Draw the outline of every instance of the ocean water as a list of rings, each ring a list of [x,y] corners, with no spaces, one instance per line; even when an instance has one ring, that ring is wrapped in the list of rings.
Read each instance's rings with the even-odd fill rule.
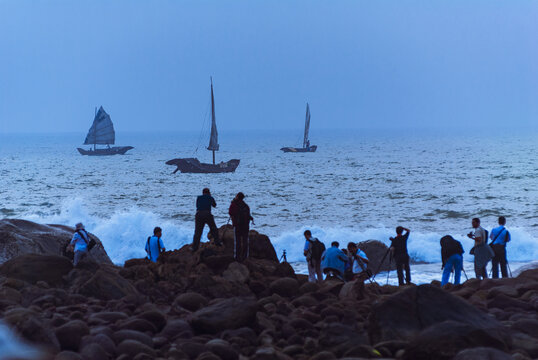
[[[279,255],[286,249],[289,262],[302,262],[303,232],[307,228],[328,245],[335,240],[344,246],[350,241],[377,239],[388,243],[398,224],[412,229],[408,247],[413,259],[434,263],[440,262],[439,238],[448,233],[464,243],[466,262],[473,259],[467,252],[473,244],[465,236],[470,230],[471,217],[480,217],[488,230],[495,226],[498,215],[506,215],[513,240],[508,247],[509,260],[523,264],[538,258],[538,133],[510,135],[493,132],[481,135],[431,132],[363,131],[311,131],[311,143],[318,145],[317,153],[285,154],[278,149],[283,146],[298,146],[301,142],[301,129],[295,131],[231,132],[221,131],[217,161],[238,158],[242,161],[234,174],[171,174],[175,167],[165,165],[165,161],[177,157],[198,157],[201,161],[210,162],[212,153],[205,150],[207,138],[205,133],[117,133],[117,145],[133,145],[134,149],[124,156],[96,157],[80,156],[76,150],[86,134],[0,134],[0,217],[21,218],[46,223],[74,224],[81,221],[102,240],[113,261],[119,264],[130,258],[144,256],[144,243],[154,226],[162,226],[166,249],[175,249],[191,241],[194,228],[194,206],[196,197],[204,187],[210,187],[218,205],[214,213],[218,226],[226,224],[228,206],[235,193],[243,191],[255,217],[255,230],[269,235]]]

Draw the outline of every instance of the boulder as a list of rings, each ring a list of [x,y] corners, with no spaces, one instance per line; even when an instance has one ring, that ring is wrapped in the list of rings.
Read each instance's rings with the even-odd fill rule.
[[[436,324],[425,329],[414,338],[406,350],[404,359],[413,360],[424,360],[431,359],[431,354],[435,354],[437,360],[447,360],[451,359],[460,351],[468,348],[483,347],[493,347],[501,351],[509,351],[506,341],[502,333],[493,329],[488,329],[480,328],[472,324],[452,321],[451,320]]]
[[[207,305],[208,301],[205,297],[197,293],[193,292],[188,292],[179,295],[174,302],[174,306],[180,306],[190,311],[195,311]]]
[[[232,262],[228,267],[223,273],[222,276],[227,280],[232,282],[236,282],[245,283],[249,278],[250,273],[247,267],[243,264],[236,262]]]
[[[249,257],[255,259],[265,259],[278,262],[278,258],[275,250],[269,238],[265,235],[261,234],[254,230],[249,230]],[[233,256],[234,252],[234,228],[230,225],[225,225],[219,228],[219,237],[223,242],[225,250],[227,254]],[[210,233],[207,237],[211,239]]]
[[[82,339],[85,335],[89,334],[89,329],[87,325],[83,321],[79,320],[73,320],[56,329],[55,333],[61,346],[61,350],[65,350],[78,351]]]
[[[358,243],[358,247],[365,252],[369,260],[368,268],[374,273],[379,269],[379,273],[380,272],[397,269],[394,261],[390,262],[390,255],[388,255],[388,247],[382,242],[378,240],[366,240]]]
[[[32,253],[44,255],[62,255],[66,243],[70,241],[74,232],[74,228],[62,225],[44,225],[25,220],[15,219],[4,219],[0,221],[0,264],[12,258],[26,254]],[[100,240],[94,234],[89,235],[98,243],[90,252],[90,256],[95,262],[106,264],[112,264]]]
[[[139,296],[139,294],[135,287],[128,281],[112,270],[107,271],[103,269],[100,269],[83,284],[74,291],[77,293],[86,296],[106,300],[119,299],[130,295]]]
[[[476,329],[481,329],[498,333],[500,337],[507,333],[507,329],[494,319],[463,300],[441,289],[431,285],[422,285],[417,287],[413,286],[400,291],[386,298],[373,306],[368,321],[368,330],[372,344],[388,340],[410,340],[421,331],[430,326],[449,320],[469,325]]]
[[[512,358],[510,355],[494,348],[486,347],[475,347],[477,348],[466,349],[459,352],[452,360],[511,360]]]
[[[191,321],[191,325],[196,332],[201,333],[216,333],[228,329],[236,329],[253,323],[254,321],[257,309],[257,302],[250,298],[234,297],[217,301],[210,305],[195,312],[192,317]]]
[[[3,321],[9,325],[14,330],[23,338],[33,343],[45,346],[52,349],[58,350],[60,349],[60,345],[53,331],[43,319],[35,312],[31,310],[23,308],[13,308],[3,313]]]
[[[43,281],[50,285],[60,285],[65,282],[63,277],[69,273],[73,267],[71,261],[65,257],[56,255],[25,254],[13,258],[0,265],[0,274],[9,277],[25,281],[34,284],[39,281]]]
[[[271,283],[269,287],[272,293],[275,293],[281,296],[287,297],[291,297],[298,294],[299,285],[296,279],[285,277],[287,278],[282,278],[275,280]]]
[[[146,354],[155,358],[156,354],[154,350],[146,345],[137,341],[133,340],[125,340],[119,344],[117,348],[117,352],[121,355],[127,355],[129,359],[134,359],[138,354],[142,353]]]

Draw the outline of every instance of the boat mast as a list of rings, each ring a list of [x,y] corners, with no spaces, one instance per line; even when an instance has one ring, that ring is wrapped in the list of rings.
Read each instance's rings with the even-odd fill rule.
[[[305,124],[304,137],[303,144],[303,148],[305,148],[307,147],[309,131],[310,119],[310,115],[309,104],[307,103],[306,107]]]
[[[219,151],[218,137],[218,133],[216,125],[215,108],[213,88],[212,81],[212,77],[211,80],[211,115],[212,119],[211,126],[211,132],[209,144],[207,148],[207,149],[212,151],[213,163],[214,165],[215,163],[215,151]]]

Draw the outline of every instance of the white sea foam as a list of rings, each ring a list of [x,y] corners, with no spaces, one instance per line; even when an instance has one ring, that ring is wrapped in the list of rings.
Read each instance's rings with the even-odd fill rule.
[[[77,222],[82,221],[88,230],[93,233],[101,239],[111,259],[117,264],[121,264],[127,259],[145,257],[144,247],[145,242],[155,226],[163,227],[163,238],[166,249],[176,249],[191,242],[194,229],[194,222],[164,219],[154,213],[133,207],[127,210],[118,210],[106,217],[91,215],[88,211],[83,200],[79,198],[64,202],[62,209],[58,214],[46,216],[29,214],[24,218],[41,223],[59,223],[73,226]],[[348,242],[358,242],[370,239],[377,239],[388,245],[390,236],[394,236],[394,229],[379,224],[374,228],[370,228],[359,231],[347,228],[338,228],[322,227],[314,225],[274,234],[261,228],[256,230],[269,235],[279,257],[285,249],[288,261],[295,262],[304,261],[303,251],[304,241],[303,232],[307,228],[328,247],[334,241],[338,241],[341,247],[345,247]],[[411,256],[416,260],[435,263],[440,262],[440,250],[439,239],[446,234],[416,231],[412,230],[408,243],[408,250]],[[508,256],[510,261],[526,262],[538,258],[538,240],[524,230],[517,228],[509,228],[512,235],[512,241],[508,246]],[[451,233],[455,238],[461,241],[466,252],[464,256],[466,261],[473,261],[469,251],[472,246],[472,240],[461,234]],[[202,240],[206,238],[207,231],[206,227]]]

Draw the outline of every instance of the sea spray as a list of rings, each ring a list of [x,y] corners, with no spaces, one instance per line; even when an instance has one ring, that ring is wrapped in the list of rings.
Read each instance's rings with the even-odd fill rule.
[[[114,263],[123,264],[127,259],[146,257],[144,248],[147,237],[151,235],[154,227],[159,225],[163,230],[163,240],[167,250],[174,250],[192,242],[194,227],[194,214],[192,222],[164,218],[154,213],[134,207],[124,210],[118,210],[107,216],[93,215],[88,212],[83,199],[75,198],[64,202],[59,213],[47,216],[32,214],[27,214],[24,218],[41,223],[53,223],[73,226],[78,222],[83,222],[88,230],[100,238],[108,254]],[[338,241],[341,247],[346,247],[348,242],[359,242],[372,239],[379,240],[387,245],[391,244],[389,238],[395,235],[395,230],[382,224],[376,224],[376,226],[357,231],[350,228],[321,227],[316,225],[299,227],[295,230],[271,233],[275,230],[254,227],[254,229],[269,236],[280,258],[284,249],[290,262],[299,262],[304,261],[303,249],[305,240],[303,234],[304,230],[308,229],[328,247],[334,241]],[[469,254],[474,242],[464,235],[469,229],[453,232],[437,233],[416,231],[412,228],[408,243],[408,251],[413,260],[434,263],[441,262],[439,239],[448,233],[461,242],[465,250],[464,261],[473,261],[473,256]],[[526,262],[538,258],[538,240],[521,228],[508,228],[512,236],[512,240],[507,246],[508,260],[513,261]],[[201,240],[207,239],[207,226]]]

